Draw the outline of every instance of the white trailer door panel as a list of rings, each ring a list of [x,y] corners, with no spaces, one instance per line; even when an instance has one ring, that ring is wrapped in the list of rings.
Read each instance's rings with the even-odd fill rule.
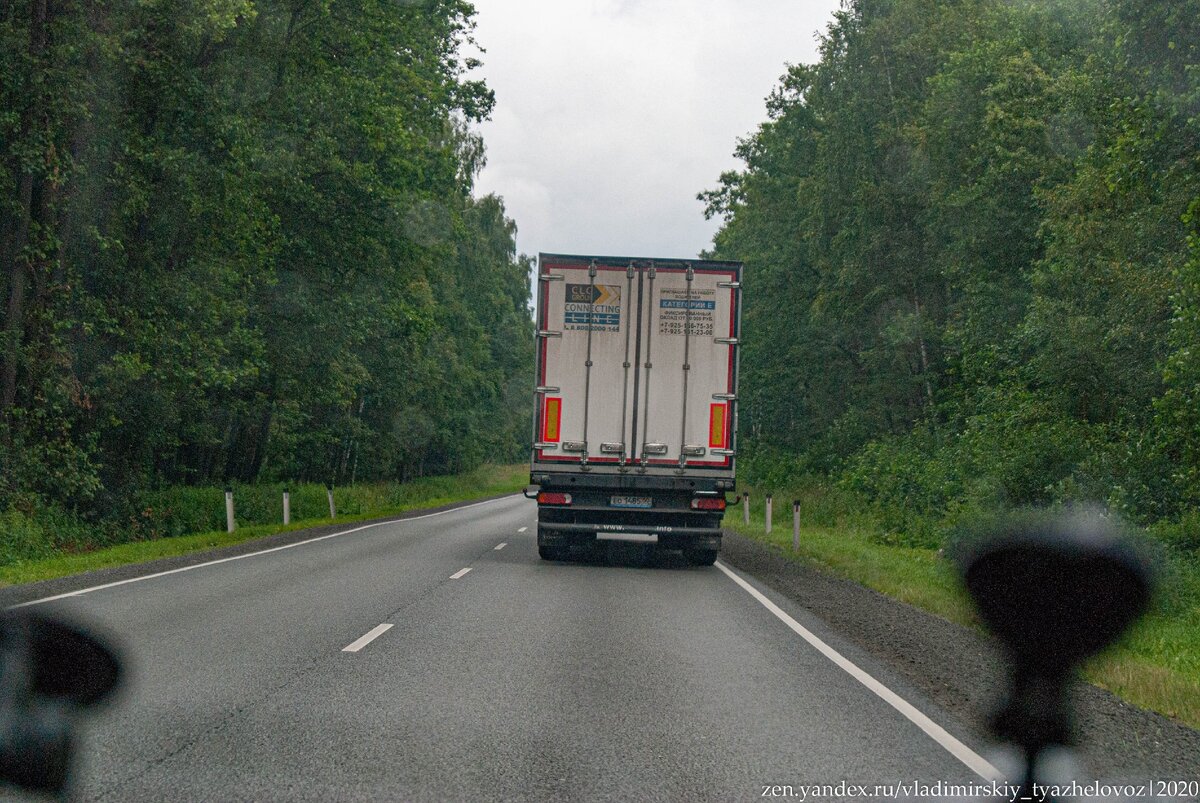
[[[539,267],[538,406],[535,424],[535,462],[594,465],[598,471],[632,465],[659,469],[724,470],[732,467],[736,357],[738,267],[718,263],[629,260],[622,264],[610,258],[555,257],[543,254]]]
[[[686,466],[722,467],[728,464],[729,430],[734,367],[733,338],[736,309],[730,273],[695,269],[658,268],[644,281],[642,305],[645,315],[641,362],[643,394],[639,400],[639,460],[643,454],[651,465],[679,465],[682,456]]]
[[[577,462],[586,454],[590,462],[619,462],[622,454],[629,454],[624,424],[628,416],[633,376],[632,356],[634,326],[629,317],[637,311],[631,291],[634,282],[625,268],[583,265],[548,265],[541,275],[543,322],[541,373],[542,427],[538,435],[543,460]]]

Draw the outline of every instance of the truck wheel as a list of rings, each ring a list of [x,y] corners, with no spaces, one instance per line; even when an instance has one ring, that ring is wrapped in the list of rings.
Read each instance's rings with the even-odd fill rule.
[[[714,564],[718,555],[718,550],[714,549],[692,548],[684,549],[684,555],[688,562],[697,566],[710,566]]]

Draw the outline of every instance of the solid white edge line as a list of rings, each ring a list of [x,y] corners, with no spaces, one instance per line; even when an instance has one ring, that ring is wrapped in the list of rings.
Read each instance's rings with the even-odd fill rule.
[[[494,551],[496,551],[501,550],[507,546],[507,542],[502,542],[495,547],[494,546]]]
[[[805,641],[916,725],[952,755],[985,780],[997,780],[1003,778],[1002,774],[990,763],[957,739],[919,710],[827,644],[796,621],[740,576],[718,561],[715,566],[746,591]]]
[[[459,579],[464,576],[472,570],[471,566],[460,570],[451,576],[450,579],[455,580]]]
[[[380,526],[401,524],[455,512],[511,498],[516,494],[495,499],[485,500],[450,509],[408,518],[378,522],[289,544],[249,553],[224,558],[91,587],[26,602],[10,606],[7,610],[15,609],[82,595],[100,590],[147,580],[247,558],[268,554],[345,535]]]
[[[342,652],[346,652],[355,653],[359,651],[385,632],[394,626],[390,623],[383,623],[373,628],[361,637],[342,649]]]

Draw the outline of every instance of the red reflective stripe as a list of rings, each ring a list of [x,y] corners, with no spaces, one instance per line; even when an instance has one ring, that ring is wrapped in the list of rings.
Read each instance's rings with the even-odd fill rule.
[[[543,419],[543,442],[559,442],[560,438],[561,414],[562,401],[560,397],[546,397]]]

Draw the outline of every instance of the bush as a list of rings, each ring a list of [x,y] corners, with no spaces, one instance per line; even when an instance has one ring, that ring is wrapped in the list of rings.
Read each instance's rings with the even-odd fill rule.
[[[769,445],[748,438],[741,441],[739,446],[738,469],[738,478],[754,488],[771,489],[800,486],[809,475],[804,458]]]
[[[0,565],[76,551],[88,551],[111,545],[225,530],[224,487],[176,487],[137,494],[115,507],[107,518],[95,521],[55,508],[31,506],[0,512]],[[338,517],[381,514],[403,508],[434,505],[494,488],[498,482],[514,485],[524,473],[524,467],[484,466],[464,475],[422,478],[408,483],[381,482],[334,489]],[[328,498],[323,484],[272,484],[240,485],[233,487],[236,523],[240,526],[282,523],[282,494],[286,486],[290,490],[291,519],[295,522],[328,518]]]
[[[1150,527],[1149,532],[1169,549],[1181,556],[1189,558],[1200,564],[1200,510],[1191,510],[1184,514],[1174,521],[1160,522]]]
[[[841,479],[840,487],[869,503],[880,528],[874,538],[883,542],[907,546],[938,547],[944,539],[938,521],[963,490],[954,464],[941,458],[933,434],[928,430],[916,430],[907,436],[883,439],[870,443],[851,460]]]
[[[39,508],[31,512],[27,512],[11,509],[0,513],[0,565],[49,557],[67,551],[74,551],[85,547],[89,540],[88,527],[75,515],[53,508]]]
[[[951,527],[978,515],[1014,508],[1085,501],[1109,502],[1119,486],[1114,469],[1121,461],[1099,459],[1106,434],[1102,428],[1063,415],[1053,399],[1017,386],[1001,386],[984,393],[977,409],[956,425],[921,425],[904,435],[875,439],[850,459],[841,477],[842,486],[869,500],[880,521],[884,540],[911,546],[935,546],[943,544]]]

